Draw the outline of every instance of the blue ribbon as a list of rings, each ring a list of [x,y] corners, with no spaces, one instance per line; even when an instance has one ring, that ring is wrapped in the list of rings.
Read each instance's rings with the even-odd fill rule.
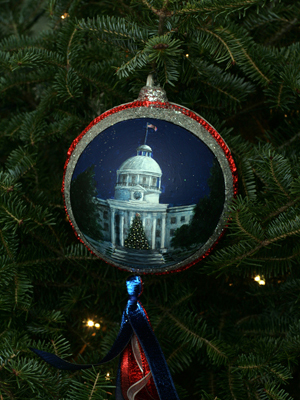
[[[153,377],[160,400],[179,400],[173,381],[161,348],[148,321],[147,316],[138,298],[142,292],[142,279],[138,276],[132,276],[127,279],[126,284],[129,297],[127,304],[122,316],[122,320],[120,330],[116,339],[112,347],[104,358],[98,364],[74,364],[66,361],[51,353],[31,348],[31,350],[48,363],[58,369],[72,371],[90,368],[94,366],[98,366],[110,361],[119,355],[125,348],[129,342],[133,334],[136,335],[145,354]],[[124,400],[120,388],[120,371],[119,369],[117,379],[116,400]]]

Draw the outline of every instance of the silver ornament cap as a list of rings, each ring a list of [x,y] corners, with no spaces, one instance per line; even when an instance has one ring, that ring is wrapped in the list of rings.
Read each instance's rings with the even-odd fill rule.
[[[145,86],[140,90],[139,95],[137,100],[140,101],[158,102],[167,103],[168,101],[165,90],[158,85],[155,85],[153,74],[149,74],[146,82],[146,86]]]

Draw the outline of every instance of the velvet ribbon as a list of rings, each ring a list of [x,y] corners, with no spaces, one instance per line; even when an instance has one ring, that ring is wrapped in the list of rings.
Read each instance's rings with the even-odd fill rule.
[[[121,354],[121,357],[117,377],[116,400],[179,400],[172,378],[162,351],[151,326],[146,312],[138,299],[142,292],[142,279],[138,276],[133,276],[127,279],[126,284],[129,297],[126,307],[123,313],[120,330],[116,339],[112,347],[104,358],[98,364],[76,364],[65,361],[54,354],[31,348],[31,350],[48,363],[58,369],[74,371],[98,366],[110,361]]]

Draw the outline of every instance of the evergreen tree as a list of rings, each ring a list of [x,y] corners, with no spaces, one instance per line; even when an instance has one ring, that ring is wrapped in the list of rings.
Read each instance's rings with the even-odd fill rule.
[[[137,212],[133,220],[127,237],[124,242],[124,246],[127,248],[143,250],[147,250],[150,248],[143,228],[142,223],[140,216]]]
[[[125,280],[128,274],[106,264],[90,253],[76,238],[66,218],[61,191],[64,164],[69,146],[82,130],[99,114],[112,107],[135,99],[149,72],[156,70],[159,82],[165,87],[169,101],[188,107],[201,115],[219,131],[231,148],[239,172],[239,194],[233,204],[227,233],[207,258],[182,273],[143,277],[144,289],[142,300],[165,355],[181,399],[206,400],[299,399],[300,314],[299,307],[300,285],[300,164],[299,160],[300,142],[299,96],[300,88],[299,2],[292,0],[212,0],[195,1],[143,0],[78,1],[73,0],[13,0],[0,2],[0,139],[0,252],[0,399],[112,399],[118,360],[103,367],[78,373],[59,372],[49,367],[27,349],[32,346],[81,362],[97,362],[107,351],[116,337],[126,299]],[[86,325],[89,319],[100,324],[96,326]]]
[[[102,236],[101,231],[101,225],[99,222],[99,211],[95,202],[95,198],[97,197],[97,193],[95,177],[94,166],[91,166],[77,176],[76,179],[72,180],[70,192],[71,204],[74,217],[78,226],[82,232],[96,240],[100,240]]]
[[[210,176],[208,179],[208,184],[210,191],[208,196],[201,198],[195,207],[193,218],[189,224],[185,224],[176,230],[171,242],[172,246],[176,248],[185,247],[189,248],[194,245],[198,245],[199,246],[203,244],[210,238],[217,226],[224,207],[225,194],[224,181],[221,169],[217,161],[215,159],[210,172]]]

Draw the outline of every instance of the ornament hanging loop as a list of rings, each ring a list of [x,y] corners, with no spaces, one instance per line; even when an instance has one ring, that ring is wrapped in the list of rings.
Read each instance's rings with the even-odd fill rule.
[[[130,310],[135,310],[137,306],[138,297],[142,294],[143,289],[142,284],[142,280],[140,276],[131,276],[126,280],[126,284],[127,290],[129,297],[128,302],[128,306],[132,309]]]
[[[146,86],[150,87],[154,87],[155,86],[154,82],[154,78],[152,73],[150,73],[147,78],[146,85]]]
[[[151,87],[160,87],[160,83],[159,85],[157,78],[157,74],[156,70],[154,70],[149,73],[149,74],[146,81],[146,86]]]

